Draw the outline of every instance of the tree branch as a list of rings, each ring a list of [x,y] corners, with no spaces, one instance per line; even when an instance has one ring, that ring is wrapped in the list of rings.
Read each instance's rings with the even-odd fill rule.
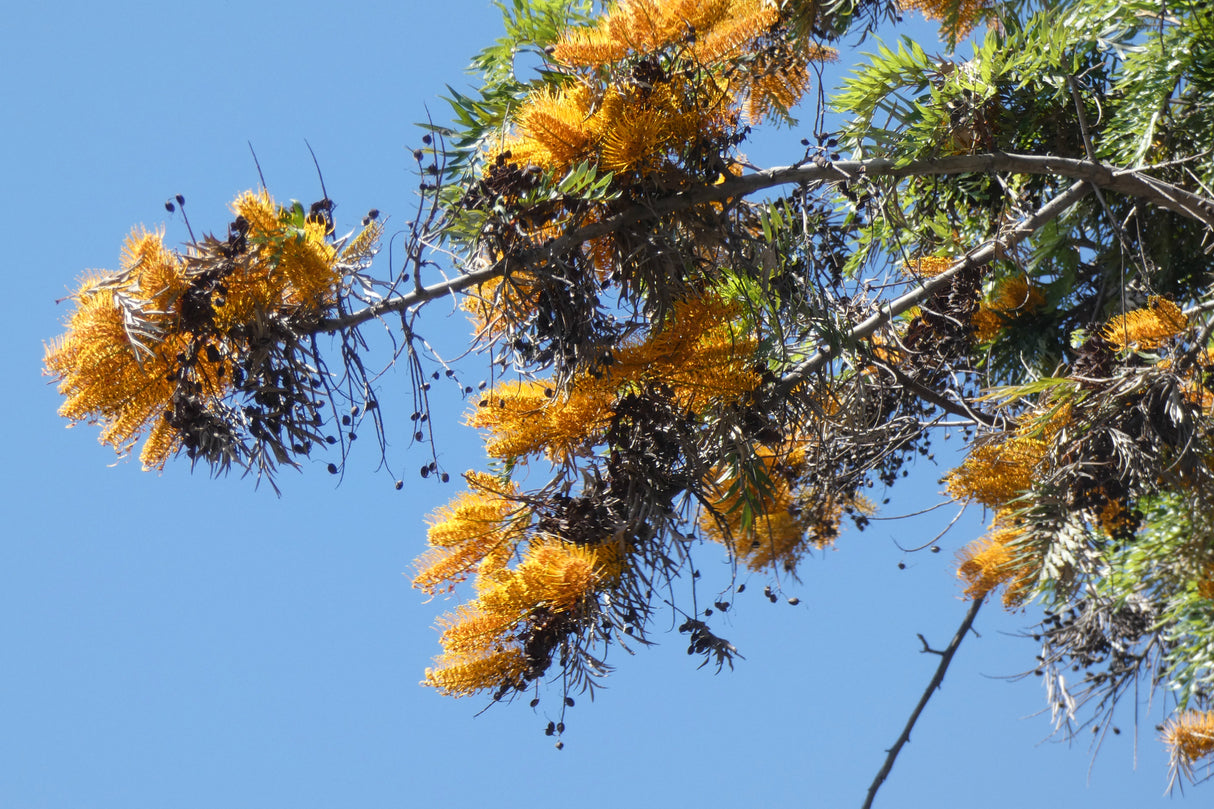
[[[974,173],[1012,173],[1073,178],[1096,187],[1135,197],[1214,228],[1214,201],[1144,174],[1142,169],[1126,169],[1083,159],[1006,153],[987,153],[912,161],[902,164],[883,158],[854,161],[840,161],[775,168],[664,197],[646,206],[637,206],[605,220],[578,228],[537,248],[413,292],[393,297],[355,312],[320,321],[313,330],[331,332],[356,326],[390,313],[407,310],[431,300],[480,284],[517,267],[526,267],[565,253],[584,242],[640,222],[709,202],[720,202],[782,185],[807,185],[837,182],[853,182],[861,178],[929,176]]]
[[[1092,186],[1082,179],[1013,227],[969,252],[945,271],[922,282],[918,287],[883,305],[872,315],[851,329],[844,342],[866,338],[895,317],[921,302],[937,289],[950,283],[953,277],[964,270],[982,265],[994,259],[1029,236],[1047,222],[1061,215],[1064,211],[1091,191]],[[811,356],[789,370],[775,387],[775,397],[784,397],[808,375],[824,366],[835,354],[829,346],[823,346]]]
[[[927,703],[936,689],[940,687],[946,672],[959,646],[969,631],[985,598],[978,598],[973,600],[970,607],[949,644],[943,651],[931,650],[924,639],[925,651],[930,651],[940,655],[941,659],[933,676],[899,737],[888,751],[884,762],[869,788],[862,809],[870,809],[877,792],[889,774],[901,749],[910,739],[910,734]]]

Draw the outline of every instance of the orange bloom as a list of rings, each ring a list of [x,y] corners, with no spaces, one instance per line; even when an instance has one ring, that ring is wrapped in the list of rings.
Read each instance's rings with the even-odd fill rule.
[[[1007,585],[1003,597],[1004,606],[1011,608],[1019,605],[1027,598],[1037,578],[1037,571],[1033,566],[1024,564],[1016,544],[1023,532],[1013,525],[999,525],[999,519],[989,534],[967,545],[958,555],[957,575],[966,583],[965,595],[971,599],[983,598],[999,585]]]
[[[1135,346],[1140,350],[1153,350],[1178,334],[1187,327],[1187,317],[1174,303],[1162,297],[1150,296],[1147,309],[1134,310],[1111,318],[1102,331],[1102,336],[1118,352]]]

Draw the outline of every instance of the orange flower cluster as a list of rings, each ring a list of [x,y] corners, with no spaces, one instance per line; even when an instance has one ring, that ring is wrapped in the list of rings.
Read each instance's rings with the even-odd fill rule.
[[[1044,456],[1047,446],[1042,440],[1025,436],[1014,436],[1001,443],[988,443],[975,447],[964,462],[946,477],[946,487],[951,496],[959,501],[974,500],[994,509],[1001,509],[1028,491],[1031,487],[1037,465]]]
[[[1188,324],[1187,317],[1174,303],[1162,297],[1150,296],[1147,309],[1136,310],[1111,318],[1102,331],[1102,336],[1117,352],[1134,347],[1140,350],[1153,350],[1184,330]]]
[[[956,259],[945,256],[925,256],[906,263],[905,270],[915,276],[926,278],[934,277],[941,274],[950,268],[956,263]]]
[[[617,174],[647,174],[678,163],[684,150],[698,143],[720,140],[737,129],[741,110],[752,124],[775,111],[785,111],[797,103],[810,82],[809,63],[835,58],[830,48],[777,45],[783,20],[777,4],[761,0],[683,0],[667,3],[656,0],[620,0],[591,27],[570,29],[551,50],[551,60],[582,75],[561,86],[547,86],[531,93],[512,120],[513,130],[487,157],[487,165],[495,165],[500,154],[519,166],[534,165],[559,174],[585,161]],[[689,69],[673,70],[659,56],[670,49]],[[628,59],[624,75],[604,81],[604,75]],[[651,64],[650,74],[638,75],[635,64]],[[737,59],[744,52],[756,57],[742,64]],[[772,47],[756,47],[771,39]]]
[[[581,546],[552,539],[540,538],[532,541],[523,553],[521,562],[514,568],[483,562],[476,582],[477,598],[440,619],[442,654],[435,659],[435,666],[426,670],[423,684],[437,688],[446,695],[464,696],[486,690],[512,686],[522,682],[527,669],[527,660],[519,634],[538,614],[579,616],[599,590],[616,582],[622,573],[622,556],[615,545]]]
[[[427,537],[430,548],[416,563],[417,571],[412,586],[432,595],[442,588],[448,590],[485,564],[494,569],[502,567],[514,552],[531,520],[531,513],[519,504],[516,486],[483,473],[469,472],[465,476],[470,489],[432,515]]]
[[[1015,319],[1038,310],[1045,304],[1045,298],[1042,292],[1021,275],[999,282],[989,298],[981,302],[979,309],[974,315],[973,319],[976,341],[987,342],[994,339],[1007,324]]]
[[[558,396],[550,383],[542,381],[518,381],[506,383],[495,388],[482,399],[480,405],[466,420],[469,425],[487,430],[486,451],[492,457],[506,460],[523,458],[542,452],[554,460],[563,461],[572,458],[583,444],[605,429],[610,418],[612,401],[609,388],[600,380],[587,376],[567,393]]]
[[[217,399],[230,390],[232,358],[241,346],[243,328],[269,313],[321,312],[333,304],[345,266],[367,260],[374,253],[381,226],[374,222],[341,253],[328,238],[324,222],[300,219],[274,204],[268,194],[248,192],[237,198],[231,209],[247,223],[247,250],[230,257],[235,266],[223,274],[221,291],[215,286],[207,290],[212,306],[206,319],[191,318],[188,304],[201,285],[214,285],[196,244],[183,255],[164,246],[161,232],[134,231],[126,240],[118,273],[88,276],[72,296],[77,306],[67,322],[67,333],[47,346],[44,361],[46,372],[59,380],[59,391],[66,399],[59,412],[71,421],[101,424],[101,440],[124,455],[144,431],[151,430],[140,457],[145,467],[160,468],[178,447],[177,436],[162,417],[175,391],[181,356],[195,357],[192,373]]]
[[[950,30],[950,36],[956,39],[964,37],[985,20],[990,5],[988,0],[899,0],[899,4],[904,11],[919,10],[926,18],[941,21],[950,20],[950,15],[955,14],[957,21],[955,28]]]
[[[695,34],[691,48],[697,63],[712,64],[735,55],[745,43],[756,38],[777,22],[778,14],[775,4],[760,0],[675,0],[669,3],[658,0],[620,0],[594,26],[571,29],[553,49],[553,59],[571,66],[592,67],[621,61],[631,54],[644,55],[687,40],[689,31]]]
[[[1013,524],[1001,518],[996,518],[995,524],[987,535],[969,544],[958,554],[957,576],[966,583],[965,596],[971,599],[985,598],[997,586],[1006,585],[1002,599],[1005,607],[1014,608],[1026,600],[1036,582],[1039,571],[1035,566],[1024,561],[1024,552],[1016,546],[1024,533]]]
[[[488,430],[486,450],[494,458],[517,459],[543,452],[553,460],[569,460],[588,443],[593,444],[609,424],[620,391],[660,384],[670,388],[679,407],[696,412],[735,400],[754,389],[760,380],[752,365],[757,340],[737,333],[733,324],[739,314],[738,306],[712,294],[703,297],[687,299],[675,305],[665,327],[636,343],[626,344],[613,353],[613,363],[596,376],[586,372],[575,377],[567,392],[558,393],[551,384],[540,381],[515,381],[492,389],[468,419],[470,425]]]
[[[1170,749],[1173,773],[1180,772],[1191,778],[1194,764],[1214,752],[1214,711],[1185,711],[1167,721],[1162,730],[1162,741]]]
[[[532,536],[533,518],[513,483],[484,473],[470,472],[465,475],[469,489],[432,514],[428,536],[429,551],[417,560],[413,586],[431,595],[451,590],[474,573],[477,597],[440,619],[442,653],[425,675],[424,683],[450,695],[461,696],[522,682],[529,666],[518,635],[537,613],[578,616],[598,591],[620,579],[624,562],[618,544],[607,540],[595,546],[577,545],[541,535]],[[516,567],[509,567],[512,560],[520,560]]]
[[[802,556],[812,547],[825,548],[831,546],[837,536],[844,505],[866,513],[872,509],[862,498],[850,497],[844,501],[816,496],[802,485],[808,472],[806,454],[803,443],[793,442],[778,447],[762,446],[756,452],[760,467],[757,474],[739,474],[740,470],[718,469],[711,486],[722,493],[700,516],[699,524],[704,536],[729,548],[733,557],[754,571],[778,568],[793,574]]]
[[[87,277],[74,295],[76,307],[67,324],[68,332],[47,346],[44,363],[47,372],[59,380],[58,392],[66,398],[58,414],[75,422],[85,421],[102,425],[100,440],[125,454],[144,429],[166,408],[175,387],[169,380],[177,353],[185,349],[185,340],[172,333],[172,306],[185,287],[184,266],[177,255],[164,247],[160,233],[133,232],[124,245],[121,272],[112,275]],[[145,466],[161,465],[167,453],[159,440],[154,450],[145,452]],[[204,358],[203,373],[217,380],[218,367]]]

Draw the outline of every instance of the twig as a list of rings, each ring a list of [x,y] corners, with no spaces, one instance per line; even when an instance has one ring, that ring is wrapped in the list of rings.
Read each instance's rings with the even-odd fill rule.
[[[584,242],[651,218],[688,209],[703,203],[724,201],[782,185],[846,182],[858,175],[895,178],[976,173],[1015,173],[1064,177],[1081,180],[1086,191],[1093,186],[1136,197],[1214,228],[1214,201],[1143,174],[1144,169],[1126,169],[1083,159],[1006,153],[990,153],[917,160],[902,164],[883,158],[775,168],[729,180],[721,184],[687,190],[623,212],[605,220],[577,228],[540,247],[513,258],[510,267],[525,267],[570,250]],[[330,332],[359,325],[391,312],[402,311],[503,275],[509,269],[502,260],[475,271],[383,301],[359,311],[321,321],[314,329],[319,332]]]
[[[968,252],[942,273],[925,280],[917,287],[897,298],[881,305],[878,311],[855,326],[846,334],[845,341],[866,338],[898,315],[923,301],[934,291],[951,283],[954,276],[969,268],[980,266],[996,258],[1025,239],[1047,222],[1061,215],[1066,210],[1089,193],[1091,188],[1087,182],[1080,180],[1012,228]],[[808,358],[785,373],[775,388],[775,396],[786,396],[809,374],[824,366],[834,355],[834,349],[824,345]]]
[[[924,646],[924,651],[939,654],[941,659],[936,671],[910,717],[901,734],[887,753],[885,760],[870,786],[862,809],[870,809],[877,792],[891,771],[894,763],[902,747],[909,741],[911,732],[924,708],[934,692],[941,685],[946,672],[958,647],[970,630],[984,599],[978,598],[973,600],[969,609],[948,646],[942,651],[932,650],[922,635],[918,635]]]

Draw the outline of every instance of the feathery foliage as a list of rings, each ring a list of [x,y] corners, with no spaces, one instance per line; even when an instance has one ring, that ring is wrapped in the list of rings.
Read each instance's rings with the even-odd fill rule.
[[[610,649],[646,643],[656,613],[673,609],[701,665],[732,666],[738,650],[710,627],[727,598],[705,599],[690,557],[700,541],[718,542],[738,567],[771,574],[773,601],[813,552],[865,527],[875,508],[864,491],[905,478],[946,428],[964,431],[967,456],[941,483],[949,498],[990,510],[990,531],[957,554],[965,597],[1048,607],[1046,622],[1032,631],[1058,728],[1106,727],[1117,703],[1159,689],[1176,711],[1163,733],[1181,777],[1209,756],[1214,688],[1214,473],[1214,296],[1209,289],[1214,232],[1214,18],[1207,2],[975,0],[713,0],[705,2],[515,0],[503,6],[506,36],[473,59],[479,89],[449,94],[454,121],[428,124],[417,158],[423,203],[406,230],[406,266],[377,277],[367,269],[380,227],[335,240],[328,206],[278,208],[263,193],[240,197],[227,239],[205,238],[174,252],[155,233],[132,236],[119,273],[84,281],[66,335],[47,349],[46,370],[60,380],[67,418],[100,422],[104,440],[123,450],[145,430],[144,464],[158,467],[178,448],[195,460],[265,471],[324,442],[317,389],[378,405],[360,350],[362,324],[399,312],[401,353],[418,390],[414,419],[427,418],[421,311],[430,300],[459,294],[473,322],[472,342],[499,378],[469,395],[468,425],[482,431],[490,468],[465,474],[468,490],[434,515],[413,584],[431,596],[470,584],[470,598],[440,621],[442,652],[424,682],[446,694],[508,698],[556,680],[565,699],[607,674]],[[949,43],[975,32],[972,56],[933,54],[912,40],[874,46],[824,104],[818,69],[906,10],[937,18]],[[755,167],[742,152],[755,126],[794,123],[808,111],[807,133],[783,169]],[[337,335],[343,372],[330,375],[314,335]],[[437,281],[427,248],[441,244],[451,260],[446,281]],[[520,76],[518,55],[529,54],[540,67]],[[449,478],[432,460],[422,474]]]

